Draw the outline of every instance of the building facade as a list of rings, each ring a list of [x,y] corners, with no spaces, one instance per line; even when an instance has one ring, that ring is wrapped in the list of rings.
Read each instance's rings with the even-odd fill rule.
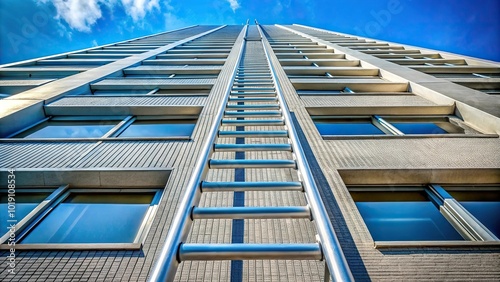
[[[164,279],[180,281],[323,281],[330,275],[338,280],[473,280],[496,281],[500,279],[500,63],[298,25],[244,25],[232,26],[193,26],[104,46],[0,66],[0,147],[2,254],[0,281],[159,281]]]

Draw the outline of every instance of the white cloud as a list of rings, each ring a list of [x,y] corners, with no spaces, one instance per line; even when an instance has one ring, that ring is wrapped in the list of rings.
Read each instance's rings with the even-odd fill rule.
[[[182,19],[177,17],[174,13],[168,12],[166,13],[164,13],[165,22],[165,26],[167,30],[177,29],[183,27],[185,27],[187,24]]]
[[[62,19],[67,22],[70,27],[79,31],[86,32],[90,32],[91,28],[102,15],[100,4],[102,2],[106,2],[106,0],[41,0],[38,2],[43,3],[51,2],[55,7],[57,12],[56,19]]]
[[[234,13],[240,6],[240,3],[239,5],[238,0],[226,0],[229,2],[230,6]]]
[[[150,12],[155,9],[160,10],[159,0],[121,0],[122,5],[125,9],[126,14],[132,17],[135,23],[136,22],[144,18],[147,12]]]
[[[124,9],[125,13],[135,22],[142,20],[148,12],[151,12],[156,9],[160,12],[159,0],[121,0],[121,2],[118,0],[36,0],[39,4],[52,3],[56,9],[57,12],[56,19],[65,21],[69,26],[71,28],[83,32],[90,32],[92,27],[102,16],[102,11],[103,7],[107,7],[112,11],[117,8]]]
[[[97,47],[98,45],[97,41],[94,39],[94,41],[93,39],[91,43],[93,47]]]

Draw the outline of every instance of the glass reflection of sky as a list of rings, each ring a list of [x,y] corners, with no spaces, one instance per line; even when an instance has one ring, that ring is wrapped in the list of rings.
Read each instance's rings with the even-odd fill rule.
[[[113,128],[116,122],[106,122],[93,124],[88,122],[60,122],[53,121],[42,124],[41,128],[23,138],[95,138],[102,137],[106,133]]]
[[[319,122],[315,122],[316,126],[321,135],[381,135],[386,134],[379,129],[370,122],[360,123],[362,122],[343,123],[333,122],[329,123]]]
[[[375,241],[411,241],[456,240],[464,240],[459,234],[451,225],[440,213],[438,209],[430,202],[357,202],[356,204],[372,236]]]
[[[0,229],[2,234],[8,231],[7,227],[12,223],[17,223],[15,222],[8,222],[7,220],[11,219],[15,219],[19,222],[44,200],[48,195],[44,193],[35,193],[27,195],[23,194],[16,194],[15,201],[15,209],[14,218],[9,217],[8,203],[7,192],[0,198]]]
[[[430,122],[426,123],[422,122],[404,122],[406,123],[391,122],[391,124],[405,134],[444,134],[449,133],[435,124]]]
[[[136,121],[125,129],[118,137],[171,137],[190,136],[195,126],[195,123],[175,123],[165,123],[165,121]]]
[[[15,224],[21,220],[35,208],[39,203],[16,203],[15,208],[15,218],[13,218],[9,217],[8,207],[8,203],[0,203],[0,225],[1,231],[0,233],[3,234],[8,231],[7,227],[11,224]],[[17,220],[17,222],[8,222],[8,220],[12,220],[13,219]]]
[[[151,196],[148,203],[144,203],[138,196],[136,201],[134,195],[130,195],[126,201],[118,202],[112,198],[114,195],[103,195],[93,194],[91,198],[97,198],[97,201],[79,201],[79,197],[84,198],[89,196],[77,196],[70,200],[67,200],[61,203],[38,225],[23,239],[22,243],[132,243],[147,211],[150,206]]]
[[[467,210],[475,217],[487,228],[496,236],[500,238],[500,202],[490,201],[460,201],[460,203]]]

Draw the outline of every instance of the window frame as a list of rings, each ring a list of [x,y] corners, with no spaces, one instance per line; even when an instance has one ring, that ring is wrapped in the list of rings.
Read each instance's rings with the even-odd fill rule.
[[[0,139],[3,141],[23,141],[27,142],[40,141],[88,141],[137,140],[192,140],[193,133],[196,128],[199,119],[199,115],[178,115],[174,116],[162,115],[154,115],[150,116],[146,115],[132,115],[122,116],[118,115],[116,116],[50,116],[29,126]],[[49,121],[64,121],[69,122],[73,121],[77,122],[84,121],[104,121],[116,121],[117,123],[103,135],[99,137],[79,137],[75,138],[67,137],[50,137],[36,138],[14,137],[33,130],[38,126]],[[182,120],[195,122],[193,130],[189,135],[157,137],[123,137],[117,136],[129,127],[135,120],[145,120],[170,121]]]
[[[23,194],[36,193],[50,192],[50,194],[43,200],[31,211],[23,218],[17,221],[16,225],[15,223],[16,236],[19,230],[23,230],[25,228],[51,204],[54,199],[60,196],[65,192],[69,185],[63,185],[53,189],[49,188],[40,188],[32,189],[20,188],[16,189],[16,194],[23,193]],[[0,233],[2,235],[0,238],[0,247],[6,243],[10,235],[10,231],[6,231],[5,233]],[[0,192],[7,194],[4,190],[7,189],[1,189]]]
[[[340,115],[336,116],[328,115],[311,115],[311,118],[316,127],[317,132],[324,140],[331,140],[347,138],[392,138],[411,137],[409,138],[428,137],[497,137],[497,135],[491,134],[485,134],[478,132],[478,134],[467,134],[464,128],[451,122],[451,119],[455,117],[451,115],[377,115],[366,114],[368,115],[355,115],[350,116],[346,115]],[[327,135],[321,134],[316,125],[316,121],[327,120],[331,121],[336,119],[340,120],[345,119],[360,119],[371,120],[371,124],[386,134],[375,135],[371,134],[345,135]],[[435,125],[448,133],[440,133],[434,134],[430,133],[418,134],[405,134],[391,123],[414,122],[425,122],[427,121]]]
[[[121,250],[125,249],[134,250],[141,249],[150,230],[159,205],[164,194],[164,188],[83,188],[79,187],[71,188],[68,184],[60,186],[23,219],[16,224],[16,233],[15,248],[31,250],[33,249],[50,250],[75,249],[82,250],[114,250],[116,249]],[[81,194],[86,193],[92,194],[107,193],[117,194],[120,193],[143,193],[148,192],[155,193],[148,209],[145,213],[141,223],[138,229],[133,242],[123,243],[42,243],[30,244],[32,243],[23,244],[22,240],[31,232],[62,202],[73,193],[77,193]],[[0,250],[12,248],[7,243],[11,231],[7,231],[0,239]],[[45,189],[38,189],[23,189],[23,192],[38,192]]]
[[[445,185],[445,187],[435,184],[430,184],[431,189],[433,189],[438,196],[444,208],[443,212],[453,220],[458,223],[460,228],[463,228],[465,232],[469,233],[472,238],[477,241],[500,241],[500,239],[491,231],[477,218],[473,214],[448,192],[449,190],[453,191],[453,187],[463,187],[465,186],[449,185],[451,186]],[[480,193],[483,191],[494,191],[500,193],[500,186],[485,186],[481,185],[475,192]],[[472,190],[464,189],[464,191],[470,192]]]
[[[440,185],[436,184],[416,185],[397,185],[393,184],[383,185],[347,185],[347,189],[358,214],[362,219],[366,229],[372,239],[376,248],[407,247],[413,246],[417,247],[428,246],[433,246],[456,247],[472,245],[477,246],[500,246],[500,239],[497,237],[476,218],[469,212]],[[429,199],[436,207],[443,216],[465,240],[450,240],[428,241],[413,240],[411,241],[390,241],[374,240],[371,233],[366,224],[365,219],[357,208],[351,192],[396,192],[420,191],[424,190]],[[495,186],[494,190],[500,190],[499,186]],[[487,185],[479,185],[481,186],[488,187]],[[462,187],[467,185],[459,185]],[[386,201],[391,203],[391,200]]]

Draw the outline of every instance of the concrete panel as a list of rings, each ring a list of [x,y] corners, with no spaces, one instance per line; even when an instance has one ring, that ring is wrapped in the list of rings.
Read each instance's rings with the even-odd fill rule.
[[[483,184],[495,184],[500,183],[500,169],[496,168],[470,169],[417,169],[413,168],[411,169],[339,169],[338,171],[343,180],[346,185],[420,185],[429,183],[450,184],[462,184],[466,183]]]
[[[43,108],[43,101],[37,100],[14,100],[2,99],[0,102],[0,137],[5,137],[22,129],[34,124],[34,123],[38,122],[46,117]]]
[[[371,106],[359,106],[341,107],[329,106],[327,107],[308,107],[306,108],[310,115],[382,115],[448,115],[453,113],[454,107],[452,106],[400,106],[396,107],[384,106],[379,106],[375,107]]]
[[[170,106],[137,106],[133,105],[127,106],[100,106],[96,105],[92,106],[78,106],[56,106],[46,107],[45,110],[47,115],[79,115],[83,116],[96,115],[169,115],[197,115],[201,112],[202,108],[201,106],[186,106],[182,105]]]
[[[16,183],[16,187],[19,188],[30,186],[34,188],[53,187],[69,184],[71,188],[121,188],[157,188],[164,187],[167,182],[172,169],[168,168],[95,168],[86,169],[78,168],[74,169],[68,168],[56,168],[52,169],[44,168],[33,168],[29,169],[23,168],[17,168],[14,172]],[[9,172],[4,167],[0,171],[0,179],[7,179]],[[7,185],[7,181],[0,183],[0,187],[5,188]]]
[[[130,169],[122,170],[118,169],[112,170],[104,170],[100,172],[100,187],[132,187],[141,188],[152,187],[156,188],[165,186],[169,178],[172,169],[166,168],[150,168],[141,170],[137,169]]]

